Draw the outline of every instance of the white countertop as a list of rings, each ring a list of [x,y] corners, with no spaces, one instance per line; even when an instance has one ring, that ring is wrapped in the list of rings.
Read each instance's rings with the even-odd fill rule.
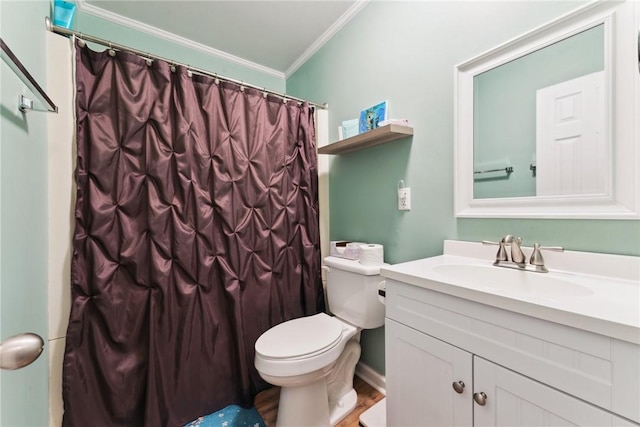
[[[483,259],[474,257],[479,253],[484,257],[487,247],[475,247],[480,252],[474,252],[474,246],[478,243],[448,241],[444,255],[382,267],[379,273],[384,277],[409,284],[546,320],[609,336],[640,345],[640,282],[635,275],[640,272],[640,257],[605,255],[600,261],[616,267],[616,277],[550,269],[549,274],[515,270],[493,266],[493,258]],[[574,252],[564,253],[567,259],[566,266],[580,265],[581,253],[586,255],[584,261],[592,265],[586,270],[594,271],[593,263],[598,261],[598,254]],[[563,266],[562,252],[554,257],[554,264],[559,267]],[[598,266],[598,273],[606,272],[607,266]]]

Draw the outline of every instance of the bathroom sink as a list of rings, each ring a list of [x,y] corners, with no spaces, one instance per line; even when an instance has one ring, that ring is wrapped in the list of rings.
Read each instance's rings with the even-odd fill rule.
[[[387,281],[387,305],[396,303],[393,291],[388,291],[398,284],[405,284],[427,289],[451,296],[515,312],[631,342],[640,344],[640,257],[568,251],[545,254],[545,263],[550,272],[544,273],[494,266],[495,248],[473,242],[445,241],[444,254],[393,265],[381,267],[381,274]],[[527,259],[531,253],[532,248],[524,248]]]
[[[549,273],[536,273],[504,268],[488,265],[442,264],[433,267],[434,273],[441,275],[445,280],[457,282],[461,284],[477,286],[484,290],[499,294],[507,292],[511,294],[515,293],[536,294],[540,296],[559,297],[582,297],[592,295],[594,290],[573,282],[559,274]]]

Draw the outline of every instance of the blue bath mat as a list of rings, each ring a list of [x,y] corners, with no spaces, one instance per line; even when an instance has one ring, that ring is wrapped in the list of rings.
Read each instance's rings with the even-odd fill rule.
[[[245,408],[235,405],[230,405],[222,409],[209,415],[203,416],[185,425],[184,427],[266,427],[257,410],[253,407],[249,408]]]

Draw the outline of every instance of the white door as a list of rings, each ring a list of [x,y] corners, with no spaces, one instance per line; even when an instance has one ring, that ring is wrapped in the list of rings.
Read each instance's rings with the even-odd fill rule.
[[[474,401],[474,426],[507,426],[512,427],[529,426],[533,427],[552,426],[629,426],[633,424],[585,402],[476,356],[473,357],[474,372],[474,393],[483,393],[487,396],[483,406]]]
[[[538,90],[536,104],[536,195],[543,196],[573,194],[603,194],[608,190],[609,160],[608,143],[605,123],[604,72],[598,72]]]
[[[386,353],[387,425],[396,427],[423,426],[472,426],[472,355],[458,348],[424,334],[387,318],[385,323]],[[455,382],[457,391],[453,388]]]

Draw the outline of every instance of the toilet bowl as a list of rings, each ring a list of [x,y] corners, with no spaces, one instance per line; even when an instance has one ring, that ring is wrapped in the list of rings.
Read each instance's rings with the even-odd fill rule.
[[[358,328],[322,313],[313,315],[282,323],[264,333],[256,343],[255,365],[259,373],[267,382],[282,387],[278,412],[277,426],[325,426],[334,425],[355,407],[356,399],[355,392],[351,396],[353,372],[361,351],[356,336],[360,335]],[[354,362],[351,370],[347,369],[345,364],[341,362],[342,368],[337,367],[338,359],[352,358]],[[331,379],[332,389],[327,385]],[[345,352],[347,346],[350,350]]]
[[[261,335],[255,343],[255,366],[262,378],[270,383],[281,387],[277,419],[277,427],[333,426],[349,414],[357,404],[357,396],[353,386],[354,371],[360,355],[360,332],[362,328],[372,328],[384,325],[384,306],[377,297],[377,291],[380,281],[379,266],[361,266],[357,261],[329,257],[324,260],[327,267],[327,291],[329,306],[334,316],[323,313],[291,320],[275,326]]]

